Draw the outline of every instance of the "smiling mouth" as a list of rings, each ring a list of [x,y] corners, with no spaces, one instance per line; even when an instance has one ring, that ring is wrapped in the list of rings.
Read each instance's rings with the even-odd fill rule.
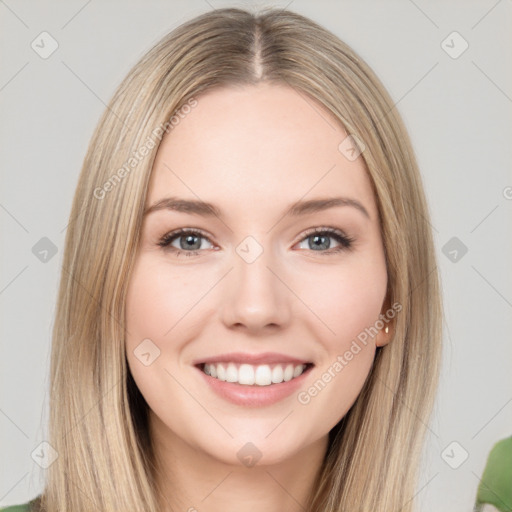
[[[211,377],[221,381],[248,386],[267,386],[287,382],[299,377],[310,370],[314,366],[313,363],[300,364],[286,363],[263,364],[255,365],[242,363],[226,362],[218,363],[202,363],[195,366]]]

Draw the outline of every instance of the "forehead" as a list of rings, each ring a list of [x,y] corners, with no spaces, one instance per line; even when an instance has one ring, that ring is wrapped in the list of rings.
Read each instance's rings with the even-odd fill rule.
[[[231,212],[258,215],[275,207],[276,211],[297,200],[341,195],[353,197],[363,203],[373,219],[376,213],[375,201],[363,159],[349,160],[339,147],[348,135],[340,123],[319,103],[304,93],[283,85],[262,84],[257,86],[227,87],[213,90],[196,98],[198,103],[162,140],[154,163],[147,201],[147,206],[166,196],[171,196],[212,202]]]

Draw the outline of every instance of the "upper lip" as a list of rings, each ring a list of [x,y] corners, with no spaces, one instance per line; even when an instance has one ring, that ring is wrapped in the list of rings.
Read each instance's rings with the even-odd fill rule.
[[[310,361],[299,358],[278,353],[269,352],[257,354],[252,354],[237,352],[235,353],[227,353],[216,356],[195,360],[192,365],[208,364],[226,362],[243,363],[255,365],[262,364],[293,363],[298,365],[312,363]]]

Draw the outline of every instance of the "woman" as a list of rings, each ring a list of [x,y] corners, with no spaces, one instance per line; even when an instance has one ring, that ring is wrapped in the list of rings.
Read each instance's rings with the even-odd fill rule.
[[[441,300],[428,212],[420,177],[408,136],[390,97],[372,71],[346,44],[308,19],[287,10],[267,10],[257,15],[238,9],[219,9],[191,20],[170,33],[143,57],[116,91],[93,136],[79,180],[68,229],[52,349],[49,442],[57,456],[48,469],[46,489],[24,510],[123,511],[203,510],[412,511],[421,446],[437,385],[441,340]]]

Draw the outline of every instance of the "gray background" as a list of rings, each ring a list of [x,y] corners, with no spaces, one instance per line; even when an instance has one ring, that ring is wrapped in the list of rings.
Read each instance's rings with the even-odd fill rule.
[[[0,431],[1,435],[0,506],[28,501],[42,490],[44,471],[31,459],[31,454],[45,438],[50,338],[65,234],[73,193],[86,148],[98,119],[115,88],[138,58],[168,31],[195,15],[223,6],[285,6],[314,19],[346,41],[369,63],[389,90],[409,129],[421,168],[430,206],[442,280],[446,314],[445,345],[441,386],[429,430],[418,493],[421,511],[470,511],[488,452],[496,441],[512,434],[511,343],[512,313],[511,245],[512,177],[510,172],[512,139],[511,0],[460,2],[414,0],[388,1],[246,2],[94,1],[74,0],[65,2],[0,0],[0,104],[1,156],[0,221],[2,234],[0,288],[1,340]],[[58,42],[58,49],[45,60],[30,45],[45,30]],[[45,236],[57,247],[57,253],[43,262],[31,249]],[[464,44],[455,31],[470,45],[458,58],[452,58]],[[456,262],[448,251],[458,250]],[[468,248],[462,256],[460,243]]]

